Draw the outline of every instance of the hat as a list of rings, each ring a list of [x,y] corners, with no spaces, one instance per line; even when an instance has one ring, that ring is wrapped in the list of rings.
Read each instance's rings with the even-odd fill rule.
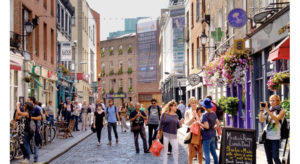
[[[213,106],[213,104],[212,104],[210,99],[209,98],[205,98],[202,102],[200,102],[201,105],[206,108],[212,108]]]

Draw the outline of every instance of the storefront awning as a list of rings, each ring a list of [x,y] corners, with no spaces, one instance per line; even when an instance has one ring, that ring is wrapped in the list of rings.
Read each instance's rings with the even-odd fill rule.
[[[275,61],[281,59],[289,60],[290,58],[290,38],[288,37],[286,38],[270,52],[268,59],[268,61]]]
[[[16,62],[12,60],[10,60],[10,69],[13,70],[20,71],[21,69],[21,65]]]

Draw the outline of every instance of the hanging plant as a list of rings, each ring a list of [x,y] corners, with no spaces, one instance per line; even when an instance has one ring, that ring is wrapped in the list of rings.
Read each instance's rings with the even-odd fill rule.
[[[132,73],[132,68],[130,67],[128,67],[127,73],[130,74]]]
[[[121,75],[123,73],[122,68],[121,66],[118,71],[118,75]]]
[[[109,73],[109,75],[114,75],[114,70],[112,68]]]
[[[282,84],[289,84],[290,78],[290,73],[288,72],[280,72],[273,74],[270,78],[267,83],[268,89],[274,91],[279,90]]]
[[[25,76],[25,78],[24,76],[22,80],[26,82],[26,83],[33,82],[33,78],[30,76]]]
[[[109,51],[111,56],[112,54],[113,56],[113,49],[111,49]]]
[[[131,85],[128,89],[129,94],[131,91],[132,93],[132,89]]]
[[[101,48],[101,57],[104,57],[104,52]]]
[[[105,93],[105,89],[103,87],[101,90],[102,95],[106,94]]]
[[[110,94],[113,94],[114,92],[113,88],[112,87],[109,91]]]
[[[105,75],[105,73],[103,69],[100,74],[100,77],[104,77]]]
[[[286,119],[290,119],[290,101],[291,100],[287,99],[283,101],[282,101],[280,105],[282,106],[285,111],[286,109],[285,117]]]
[[[238,107],[239,99],[236,97],[227,97],[224,102],[225,107],[224,109],[227,114],[234,116],[236,116],[238,111]]]

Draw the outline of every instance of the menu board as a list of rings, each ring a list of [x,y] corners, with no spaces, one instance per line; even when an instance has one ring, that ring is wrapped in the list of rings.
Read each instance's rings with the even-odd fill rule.
[[[223,128],[222,133],[221,147],[220,154],[220,158],[219,163],[222,164],[256,164],[256,131],[253,129],[230,128],[229,128]]]

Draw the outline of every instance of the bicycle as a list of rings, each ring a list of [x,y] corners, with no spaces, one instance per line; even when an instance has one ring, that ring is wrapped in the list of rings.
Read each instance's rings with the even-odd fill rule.
[[[55,127],[53,127],[50,121],[46,121],[42,122],[42,124],[40,128],[40,133],[42,140],[42,144],[41,146],[47,145],[48,143],[52,143],[52,142],[54,139],[56,134],[56,130]]]
[[[21,158],[22,155],[23,157],[23,155],[20,144],[18,138],[18,130],[12,130],[12,132],[10,134],[10,160],[14,159]]]
[[[54,139],[56,135],[56,130],[54,126],[53,127],[50,121],[48,121],[46,122],[47,126],[48,133],[47,138],[48,136],[47,141],[49,141],[51,144]]]

